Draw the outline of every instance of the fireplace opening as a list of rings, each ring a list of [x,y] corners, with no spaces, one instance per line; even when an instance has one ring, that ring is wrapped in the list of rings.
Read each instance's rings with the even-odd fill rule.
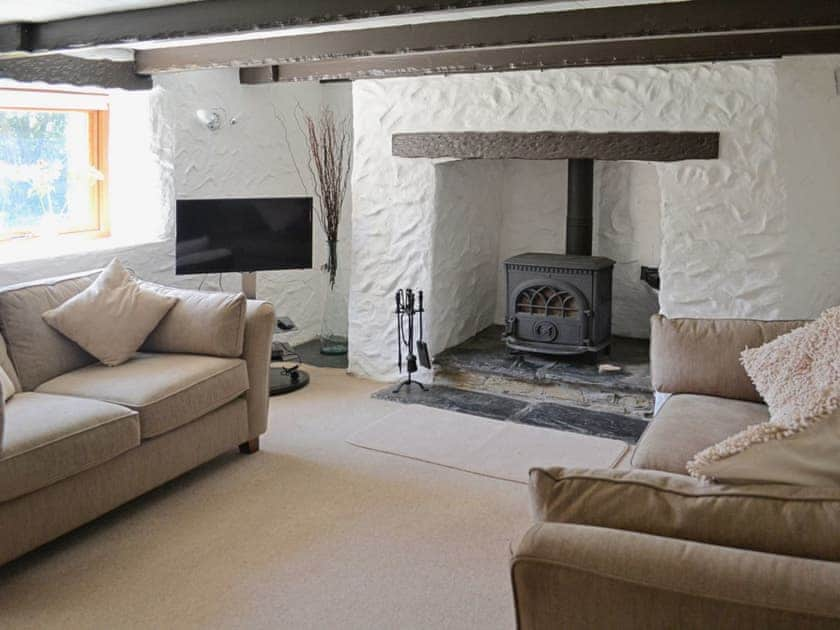
[[[597,353],[609,348],[611,336],[612,276],[615,261],[609,258],[592,256],[593,220],[593,159],[569,159],[568,164],[566,232],[566,254],[526,253],[507,259],[504,263],[505,269],[507,304],[504,339],[510,350],[558,355]]]

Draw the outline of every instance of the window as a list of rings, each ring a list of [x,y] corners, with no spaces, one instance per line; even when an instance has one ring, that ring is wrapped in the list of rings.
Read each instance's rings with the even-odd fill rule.
[[[104,236],[108,234],[107,210],[107,148],[108,108],[106,95],[8,89],[0,89],[0,241],[64,235],[91,236]]]

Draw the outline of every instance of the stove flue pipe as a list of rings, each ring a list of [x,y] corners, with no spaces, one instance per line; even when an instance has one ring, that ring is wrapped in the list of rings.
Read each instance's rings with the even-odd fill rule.
[[[592,159],[568,159],[566,239],[566,255],[592,256],[593,228],[593,169],[594,163]]]

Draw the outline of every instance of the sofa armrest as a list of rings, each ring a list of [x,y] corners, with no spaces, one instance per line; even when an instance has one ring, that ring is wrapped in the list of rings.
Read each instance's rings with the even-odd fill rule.
[[[840,564],[750,551],[606,528],[560,523],[540,523],[533,526],[518,545],[510,564],[518,629],[527,630],[602,628],[644,629],[659,628],[714,628],[718,630],[741,628],[836,628],[840,622],[840,600],[837,596],[837,586],[840,582]]]
[[[731,485],[702,483],[690,477],[651,470],[601,470],[556,468],[544,470],[536,468],[530,472],[529,487],[532,512],[536,521],[586,525],[694,541],[714,545],[835,562],[840,562],[840,488],[815,488],[777,484]]]
[[[247,300],[243,356],[247,364],[249,383],[247,398],[249,422],[249,439],[254,439],[266,431],[269,399],[269,376],[272,341],[275,323],[275,313],[273,305],[265,301]]]

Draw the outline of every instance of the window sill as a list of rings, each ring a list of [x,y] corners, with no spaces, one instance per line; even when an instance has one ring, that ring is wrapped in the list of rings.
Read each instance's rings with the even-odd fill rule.
[[[91,254],[101,254],[144,245],[149,245],[164,242],[164,239],[135,239],[115,237],[89,238],[77,238],[69,237],[43,238],[11,241],[0,244],[0,264],[8,264],[57,258],[68,256]]]

